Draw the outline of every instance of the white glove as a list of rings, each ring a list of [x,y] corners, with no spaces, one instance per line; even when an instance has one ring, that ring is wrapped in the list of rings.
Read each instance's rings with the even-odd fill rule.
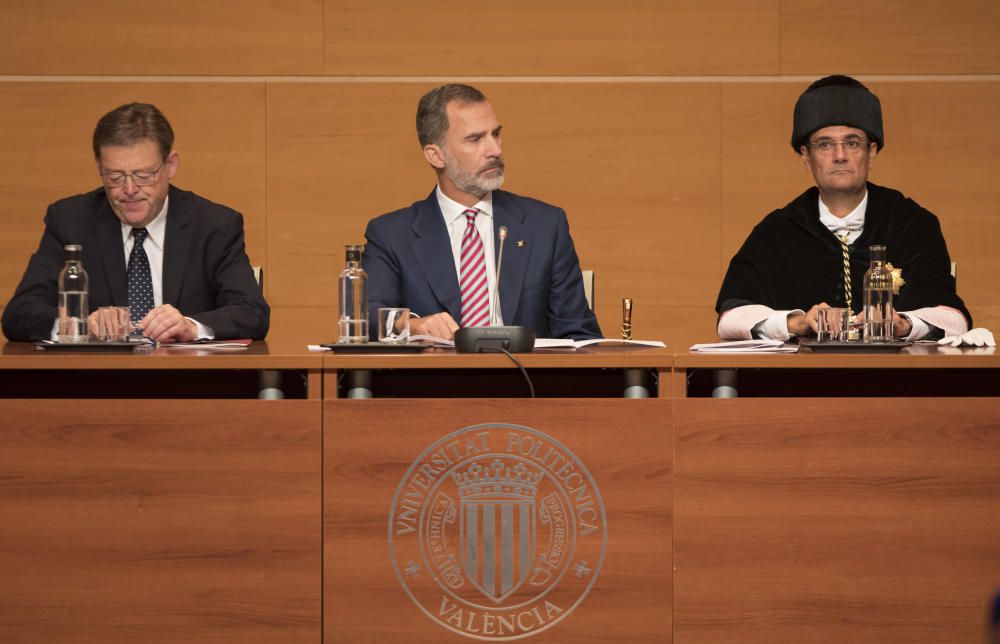
[[[938,345],[949,345],[955,347],[962,346],[995,347],[996,343],[992,333],[988,329],[982,328],[975,328],[961,335],[945,337],[938,341]]]

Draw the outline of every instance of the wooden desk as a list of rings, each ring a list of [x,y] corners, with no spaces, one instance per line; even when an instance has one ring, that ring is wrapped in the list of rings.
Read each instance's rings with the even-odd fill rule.
[[[817,353],[805,348],[794,354],[714,354],[677,351],[674,356],[670,390],[675,397],[709,396],[715,381],[713,372],[734,371],[740,397],[811,396],[989,396],[1000,393],[1000,352],[995,348],[956,348],[933,345],[914,345],[892,354],[838,353]]]
[[[665,398],[634,400],[620,398],[626,370],[648,369],[654,376],[669,371],[670,353],[663,350],[620,350],[518,355],[533,380],[549,380],[546,397],[529,400],[522,382],[518,398],[483,398],[496,392],[476,388],[499,377],[522,377],[505,356],[440,352],[416,356],[324,356],[327,373],[346,370],[391,370],[397,376],[381,394],[421,389],[425,396],[361,400],[335,397],[330,387],[324,403],[324,637],[328,644],[346,642],[438,643],[530,637],[530,642],[607,642],[611,637],[638,642],[671,641],[671,573],[672,435],[671,402]],[[607,371],[615,385],[593,397],[580,397],[573,371],[592,377]],[[519,464],[524,467],[523,497],[494,489],[492,483],[510,483]],[[495,466],[501,474],[477,491],[463,485]]]
[[[47,354],[13,342],[0,349],[0,560],[0,641],[37,643],[318,642],[321,636],[321,450],[321,358],[302,349],[270,347],[262,342],[243,352],[196,355],[163,349],[143,355]],[[257,371],[276,370],[312,381],[313,399],[257,400]]]
[[[414,397],[526,397],[529,391],[515,365],[506,355],[494,353],[461,354],[445,349],[432,349],[416,354],[325,354],[323,365],[328,377],[325,381],[327,398],[349,397],[345,374],[362,372],[373,379],[369,386],[372,394]],[[541,397],[623,396],[630,387],[644,387],[648,396],[667,398],[672,351],[663,348],[610,346],[568,350],[549,349],[515,355],[536,384],[537,394]]]
[[[674,400],[674,560],[674,641],[935,643],[982,641],[987,600],[1000,584],[1000,357],[994,350],[916,346],[898,355],[801,354],[797,355],[676,355],[675,382],[693,383],[698,370],[737,370],[740,398],[711,399],[689,384],[688,398]]]
[[[670,351],[605,349],[519,356],[543,397],[528,401],[520,372],[501,355],[354,356],[309,354],[303,345],[282,347],[259,343],[246,352],[194,355],[163,349],[144,355],[46,355],[19,344],[0,348],[0,638],[5,642],[468,642],[470,637],[530,635],[530,642],[681,642],[947,642],[979,640],[987,597],[1000,581],[1000,361],[994,351],[914,348],[901,355],[672,355]],[[460,477],[496,460],[511,468],[522,462],[542,477],[535,489],[535,556],[561,545],[563,575],[540,603],[520,571],[495,556],[494,594],[511,571],[509,597],[492,598],[472,582],[467,568],[455,568],[407,538],[413,529],[441,548],[485,541],[463,538]],[[715,369],[734,370],[755,395],[726,401],[699,396],[689,383]],[[258,372],[277,371],[302,383],[277,402],[256,400]],[[375,400],[343,399],[335,378],[356,370],[373,372]],[[414,494],[425,483],[454,501],[452,521],[436,532],[429,520],[439,496]],[[646,373],[653,399],[623,400],[621,386],[630,369]],[[440,468],[426,458],[461,438],[465,451]],[[585,536],[571,548],[555,537],[557,524]],[[580,473],[569,488],[560,488],[558,463]],[[466,580],[461,592],[444,591],[449,570]],[[864,383],[867,398],[832,385],[842,381]],[[515,532],[494,532],[494,545],[508,543]],[[927,397],[919,389],[933,384],[940,395]],[[784,390],[766,391],[784,376]]]

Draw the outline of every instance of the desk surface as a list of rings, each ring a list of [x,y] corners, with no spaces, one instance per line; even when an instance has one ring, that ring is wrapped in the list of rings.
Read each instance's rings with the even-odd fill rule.
[[[156,349],[140,348],[129,353],[105,353],[83,352],[79,353],[53,352],[36,349],[32,343],[8,342],[0,346],[0,369],[96,369],[100,370],[163,369],[179,370],[196,369],[320,369],[322,365],[322,354],[307,351],[306,343],[283,343],[272,345],[265,341],[255,342],[245,349],[218,350],[170,348],[164,345]]]
[[[514,354],[525,368],[557,369],[562,368],[670,368],[674,354],[669,348],[608,346],[604,347],[588,347],[581,349],[541,349],[530,353]],[[433,348],[417,354],[347,354],[325,353],[322,361],[325,369],[480,369],[517,368],[507,355],[495,353],[460,354],[450,349]]]
[[[752,354],[742,353],[701,353],[676,351],[673,356],[673,366],[679,369],[702,368],[725,368],[840,369],[928,369],[971,368],[994,369],[1000,368],[1000,352],[995,348],[957,348],[920,344],[905,348],[897,353],[815,353],[805,347],[795,354],[765,353]]]
[[[159,348],[128,353],[69,353],[39,351],[30,343],[8,342],[0,345],[0,369],[418,369],[482,369],[517,368],[506,355],[499,354],[459,354],[447,349],[433,349],[417,354],[341,354],[310,352],[305,343],[285,342],[274,344],[263,341],[254,343],[245,350],[211,350]],[[710,354],[694,353],[678,348],[626,347],[590,347],[578,350],[546,349],[516,356],[525,368],[547,369],[582,368],[779,368],[783,369],[854,368],[903,369],[1000,368],[1000,352],[995,348],[955,348],[932,345],[915,345],[895,354],[815,353],[807,349],[795,354]]]

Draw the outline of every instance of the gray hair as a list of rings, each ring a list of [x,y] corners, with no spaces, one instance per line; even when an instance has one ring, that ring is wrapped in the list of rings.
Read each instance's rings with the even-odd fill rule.
[[[418,138],[421,146],[440,143],[449,126],[447,111],[447,105],[453,101],[458,101],[466,103],[481,103],[487,100],[484,94],[472,86],[461,84],[447,84],[431,90],[422,96],[418,104],[416,123]]]
[[[98,122],[93,135],[93,149],[95,158],[100,158],[100,149],[105,146],[130,146],[145,140],[151,140],[157,143],[164,159],[171,153],[175,134],[165,116],[153,104],[131,103],[119,107],[104,115]]]

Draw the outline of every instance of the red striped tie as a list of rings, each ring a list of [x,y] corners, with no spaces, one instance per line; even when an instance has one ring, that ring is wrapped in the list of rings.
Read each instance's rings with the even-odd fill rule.
[[[463,212],[467,219],[467,227],[462,240],[460,267],[461,311],[461,327],[489,326],[490,315],[485,256],[482,240],[475,226],[475,221],[478,211],[474,209],[469,209]]]

